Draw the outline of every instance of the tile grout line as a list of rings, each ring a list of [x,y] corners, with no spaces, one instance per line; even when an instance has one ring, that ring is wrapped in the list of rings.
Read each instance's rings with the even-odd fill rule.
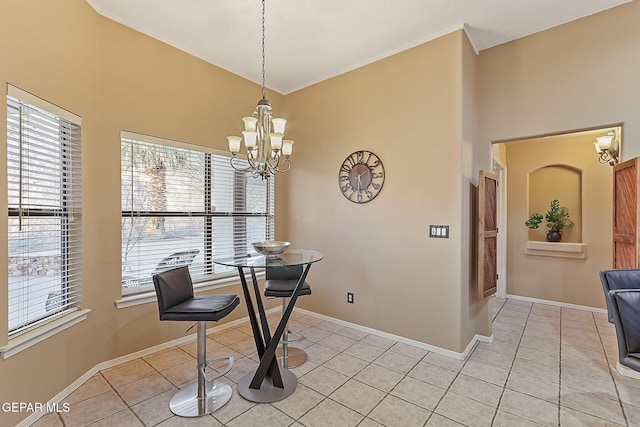
[[[559,370],[558,377],[559,384],[558,391],[558,399],[557,414],[558,426],[561,426],[561,417],[562,395],[562,351],[564,335],[562,330],[563,324],[563,313],[564,307],[560,307],[559,326],[559,338],[558,361],[558,366]]]
[[[102,373],[100,370],[99,373],[102,377],[109,385],[114,393],[119,397],[126,406],[126,410],[127,409],[140,421],[142,425],[147,425],[143,421],[138,415],[125,400],[115,387],[113,385]],[[94,420],[91,424],[98,422],[107,418],[114,414],[110,414],[105,417],[99,420]],[[140,359],[149,365],[153,369],[157,372],[154,367],[150,365],[147,361],[140,357]],[[137,379],[137,381],[141,379]],[[142,377],[145,378],[147,377]]]
[[[374,388],[384,393],[384,397],[370,410],[365,414],[360,413],[356,411],[355,412],[363,416],[363,419],[357,424],[360,425],[368,418],[370,419],[369,416],[381,403],[386,397],[391,396],[408,403],[414,405],[416,404],[405,400],[400,397],[394,396],[390,393],[394,390],[393,389],[388,392],[380,389],[376,387],[363,383],[364,384]],[[297,419],[293,421],[301,424],[300,419],[307,414],[324,402],[328,399],[340,405],[342,405],[341,403],[336,401],[329,396],[331,395],[327,395],[315,405],[297,418]],[[359,381],[354,377],[360,372],[361,372],[368,367],[372,365],[376,365],[375,362],[380,356],[390,350],[392,346],[388,348],[380,347],[384,349],[384,352],[378,357],[371,361],[364,360],[368,364],[363,368],[361,369],[352,376],[348,377],[349,379],[346,381],[352,380]],[[443,395],[438,402],[434,407],[434,410],[428,411],[430,412],[429,416],[425,421],[425,425],[426,425],[435,412],[435,409],[451,386],[457,377],[464,366],[464,364],[460,369],[456,374],[456,375]],[[402,379],[397,383],[399,384],[403,380],[408,377],[408,373],[421,362],[430,363],[423,360],[431,352],[427,351],[428,352],[419,359],[415,359],[415,362],[411,369],[406,373],[404,373]],[[344,352],[349,348],[357,343],[362,342],[368,335],[357,340],[350,346],[348,348],[341,351],[330,359],[330,360],[336,357],[341,354],[345,354]],[[328,360],[317,366],[323,366]],[[418,408],[427,409],[418,405],[417,405]],[[305,375],[317,368],[317,367],[309,371]],[[337,332],[332,332],[332,334],[336,334]],[[343,383],[338,389],[344,385]],[[289,416],[289,415],[283,412],[285,415]],[[380,365],[377,365],[378,366],[384,367]],[[326,367],[330,370],[331,368]],[[356,357],[355,355],[351,357]],[[401,355],[401,353],[397,353]]]
[[[322,399],[315,405],[306,411],[295,420],[293,421],[302,424],[300,420],[303,417],[328,399],[340,405],[345,406],[341,403],[336,401],[329,396],[346,384],[350,380],[360,381],[355,378],[356,375],[374,363],[373,363],[377,358],[370,362],[359,358],[355,356],[350,356],[368,363],[366,366],[356,372],[353,376],[349,376],[347,381],[346,381],[328,395]],[[346,337],[356,341],[343,350],[340,351],[336,349],[331,349],[334,350],[339,351],[338,353],[327,360],[321,364],[312,369],[300,377],[306,375],[321,366],[322,366],[329,361],[342,354],[346,354],[344,352],[355,344],[360,343],[371,334],[368,334],[358,339],[351,338],[347,336]],[[360,425],[366,419],[367,419],[369,415],[384,399],[384,397],[366,414],[362,414],[357,411],[353,411],[360,415],[363,415],[363,419],[356,425]],[[385,393],[385,398],[389,393],[367,384],[363,383],[364,384],[374,388],[381,391]],[[344,336],[337,333],[340,330],[332,332],[331,331],[327,331],[332,333],[329,336],[336,334],[340,336]],[[324,367],[336,373],[344,375],[340,372],[334,370],[329,367]],[[383,354],[391,348],[392,347],[388,347]],[[321,394],[323,393],[317,392],[319,391],[313,390],[317,393]],[[319,342],[314,342],[314,344],[319,344]],[[421,360],[420,358],[416,364]],[[312,390],[314,388],[308,387]],[[326,330],[322,328],[318,329]],[[288,414],[285,415],[289,416]],[[330,348],[332,347],[327,347]]]
[[[109,381],[107,377],[105,377],[102,370],[97,372],[104,380],[108,384],[110,388],[122,401],[125,405],[127,410],[128,410],[140,421],[142,425],[146,425],[143,421],[119,392],[111,381]],[[143,357],[137,358],[148,365],[154,372],[159,373],[156,369],[147,362]],[[153,373],[149,374],[149,375],[139,378],[129,383],[123,385],[131,384],[142,379],[147,377],[153,375]],[[98,422],[107,418],[114,414],[110,414],[100,419],[92,421],[91,424]],[[157,396],[153,396],[149,399],[156,397]],[[122,412],[118,411],[116,412]]]
[[[444,398],[446,394],[450,391],[451,387],[460,374],[467,362],[469,358],[465,359],[463,364],[457,372],[452,381],[451,381],[438,401],[434,406],[434,408],[431,412],[430,416],[426,420],[424,425],[426,425],[429,421],[435,412],[437,408]],[[470,356],[477,346],[477,341],[473,348],[469,353]],[[437,414],[448,419],[445,415]],[[458,422],[453,420],[451,421]]]
[[[316,404],[310,408],[301,415],[294,421],[303,425],[300,419],[309,413],[314,409],[324,402],[328,399],[330,399],[328,395],[326,396],[323,395],[324,398],[322,399]],[[323,365],[330,360],[331,360],[339,355],[344,353],[344,350],[343,350],[326,361],[307,372],[300,377],[303,377],[314,370]],[[336,391],[350,380],[355,378],[353,377],[362,370],[355,373],[354,376],[348,377],[349,379],[344,383],[337,388],[332,393]],[[347,349],[359,342],[361,342],[366,336],[357,340],[347,348]],[[358,425],[362,423],[367,416],[368,415],[364,415],[363,420],[359,421]],[[319,392],[310,387],[307,387],[321,395],[323,394]],[[335,371],[332,369],[327,367],[326,369],[329,369],[340,374],[340,372]],[[317,342],[313,342],[315,343],[311,345],[317,344]],[[333,335],[337,332],[332,332]],[[335,402],[333,399],[330,400]],[[371,364],[371,362],[368,363]],[[341,404],[337,402],[336,403]]]
[[[418,359],[414,359],[413,357],[402,355],[404,354],[397,352],[393,352],[398,354],[409,358],[415,360],[415,362],[410,370],[402,374],[402,379],[400,379],[396,385],[388,392],[371,385],[362,382],[354,377],[359,373],[371,365],[375,365],[385,369],[388,369],[392,371],[400,374],[400,372],[394,371],[381,365],[374,364],[376,360],[388,351],[392,351],[391,349],[393,346],[387,348],[381,347],[376,346],[372,344],[368,344],[376,347],[384,349],[384,351],[381,355],[370,361],[358,358],[357,356],[351,356],[364,361],[368,364],[353,375],[354,376],[349,377],[349,380],[354,380],[360,382],[365,385],[371,387],[384,393],[384,397],[371,409],[365,414],[360,413],[356,411],[355,412],[365,417],[357,424],[359,425],[363,423],[369,416],[381,403],[386,397],[391,396],[409,404],[417,406],[419,408],[427,410],[427,409],[421,406],[397,396],[390,394],[395,388],[398,384],[408,377],[409,372],[414,368],[421,362],[431,364],[428,362],[424,361],[425,357],[432,352],[428,351],[423,356]],[[345,352],[346,350],[359,342],[361,342],[370,334],[361,338],[354,343],[346,349],[341,351],[330,359],[330,360]],[[329,395],[316,405],[317,406],[324,401],[328,399],[338,404],[342,405],[342,403],[336,401]],[[434,411],[437,404],[434,406],[434,410],[429,410],[430,414],[425,421],[425,426],[433,415]],[[323,366],[325,362],[318,366]],[[338,331],[335,331],[334,334],[337,334]],[[327,367],[327,369],[334,370],[328,367]],[[305,414],[312,410],[311,409],[305,413]],[[338,389],[344,385],[343,383]],[[395,342],[394,345],[398,343],[399,342]],[[447,389],[443,395],[446,394]]]
[[[401,378],[389,391],[364,383],[363,384],[367,385],[383,393],[381,400],[374,405],[366,414],[361,413],[352,408],[354,412],[363,417],[356,425],[361,425],[366,422],[368,417],[370,420],[374,420],[368,416],[377,408],[378,408],[385,399],[391,396],[401,401],[414,405],[425,410],[429,410],[420,404],[416,404],[400,397],[392,395],[393,390],[405,379],[410,378],[409,374],[419,363],[425,363],[430,365],[439,366],[426,360],[427,356],[433,352],[428,351],[419,358],[414,358],[403,354],[398,351],[391,350],[395,343],[388,347],[366,343],[382,350],[382,353],[370,361],[355,356],[351,356],[364,361],[366,365],[350,376],[348,376],[346,381],[330,393],[325,396],[320,392],[321,400],[295,418],[291,415],[275,406],[271,405],[276,410],[293,420],[293,424],[298,423],[305,426],[300,420],[328,399],[332,402],[350,409],[352,409],[331,397],[334,392],[344,386],[348,381],[353,380],[360,382],[362,381],[354,377],[364,370],[374,365],[401,374]],[[574,335],[569,335],[565,338],[563,328],[566,322],[576,321],[570,310],[560,307],[558,322],[560,333],[558,355],[558,383],[557,422],[560,427],[561,422],[562,402],[561,404],[562,392],[563,342],[568,342],[566,341]],[[500,406],[507,388],[507,384],[509,379],[514,372],[513,368],[517,354],[522,345],[527,326],[532,326],[537,319],[530,319],[534,314],[533,312],[537,304],[533,303],[528,308],[525,321],[520,333],[510,367],[503,386],[491,419],[491,425],[495,424]],[[619,385],[616,381],[613,371],[613,365],[608,361],[613,357],[607,353],[604,339],[605,335],[609,338],[608,334],[602,334],[601,329],[596,321],[595,314],[591,312],[590,320],[596,327],[595,329],[598,334],[598,339],[600,343],[600,347],[604,353],[604,359],[608,369],[609,377],[613,382],[614,388],[616,392],[617,401],[620,406],[625,423],[629,427],[629,421],[627,417],[627,412],[620,397],[620,389]],[[404,373],[405,367],[401,365],[403,371],[397,371],[382,365],[374,363],[387,352],[391,352],[397,354],[410,358],[413,363],[410,368]],[[463,362],[459,369],[456,371],[441,367],[441,368],[455,372],[455,375],[447,387],[442,395],[429,413],[423,425],[427,425],[433,418],[437,408],[442,402],[446,394],[450,392],[456,394],[452,389],[454,382],[459,379],[461,374],[464,375],[462,371],[470,359],[468,356]],[[337,348],[327,347],[339,352],[315,367],[301,375],[301,377],[311,372],[317,368],[324,365],[329,361],[343,354],[350,348],[358,343],[365,343],[364,341],[370,334],[364,336],[356,339],[346,335],[342,335],[335,331],[326,329],[330,333],[329,337],[333,335],[349,338],[355,341],[345,349],[341,350]],[[131,411],[136,419],[144,425],[155,425],[154,423],[146,424],[143,421],[133,409],[123,398],[110,381],[106,378],[102,370],[97,372],[110,388],[104,392],[113,391],[125,404],[127,410]],[[149,363],[144,357],[148,357],[149,355],[138,358],[138,359],[151,367],[153,373],[146,375],[131,382],[133,383],[156,373],[169,382],[174,389],[179,388],[154,366]],[[492,319],[492,325],[494,324],[499,315],[511,311],[507,305],[508,299],[506,299],[499,307]],[[213,413],[211,417],[224,426],[246,413],[256,405],[253,405],[237,414],[226,423],[219,421]],[[608,420],[598,415],[592,415],[579,410],[578,412],[594,417],[603,421],[607,422]],[[178,349],[185,353],[193,360],[193,355],[183,348],[179,346],[172,347]],[[479,342],[476,342],[469,353],[470,356],[478,349]],[[444,415],[439,414],[436,416],[457,422],[459,422]],[[143,400],[142,402],[156,398],[160,395],[160,393]],[[59,413],[58,418],[62,425],[67,425]],[[530,421],[528,418],[510,412],[506,412]],[[216,333],[207,334],[207,338],[213,339]],[[250,359],[252,358],[241,352],[237,352],[243,357]],[[304,324],[308,327],[317,327],[322,330],[326,330],[315,325]],[[99,420],[93,420],[92,423],[96,423],[105,419],[103,417]],[[571,351],[567,355],[572,361]],[[571,325],[567,324],[567,328],[572,331]],[[238,384],[230,378],[230,380],[236,386]],[[311,345],[319,344],[319,342],[312,342]],[[325,366],[325,368],[337,372],[330,368]],[[473,400],[482,403],[480,400],[472,399]],[[174,418],[172,414],[168,419]],[[78,403],[87,399],[84,399],[75,403]],[[229,346],[219,343],[225,347]],[[580,375],[584,374],[580,371]],[[240,331],[245,335],[245,332]],[[229,347],[234,352],[233,348]],[[565,372],[569,373],[571,370]],[[313,388],[309,389],[315,391]],[[536,423],[539,421],[532,421]],[[428,384],[431,383],[424,381]],[[183,384],[187,384],[188,381]]]
[[[445,395],[450,391],[451,387],[456,380],[462,372],[467,363],[470,359],[470,357],[479,345],[479,342],[476,342],[471,350],[469,354],[451,382],[435,406],[433,411],[431,411],[431,414],[425,423],[425,426],[431,418],[436,412],[435,411],[438,406],[444,398]],[[506,299],[492,318],[492,323],[493,323],[506,304]],[[444,415],[438,413],[439,416],[443,417],[452,421],[458,423],[458,422]],[[497,405],[491,422],[492,424],[497,412]],[[478,401],[474,399],[470,399],[479,403],[484,404],[483,402]],[[504,393],[504,387],[502,387],[503,391]],[[499,406],[499,400],[498,403]]]
[[[605,346],[597,323],[594,314],[592,313],[593,320],[596,327],[596,329],[601,346],[604,353],[607,364],[608,371],[613,383],[617,398],[620,405],[623,417],[627,426],[629,426],[629,421],[618,389],[618,385],[613,375],[613,371],[611,363],[609,361],[609,355],[607,354]]]
[[[502,387],[502,391],[498,400],[497,404],[496,409],[493,416],[491,421],[491,425],[493,425],[496,417],[505,392],[507,389],[507,384],[512,371],[515,360],[523,338],[525,329],[534,306],[534,303],[532,303],[529,309],[525,323],[523,326],[513,359],[503,386]],[[501,312],[508,299],[507,299],[500,309],[496,315],[496,319],[500,311]]]
[[[591,319],[594,323],[598,338],[604,354],[604,358],[606,362],[606,366],[616,391],[617,401],[619,403],[625,423],[628,426],[629,425],[622,401],[620,397],[616,381],[613,377],[611,366],[609,363],[608,355],[605,349],[601,334],[595,321],[594,313],[591,313],[592,319]],[[615,423],[618,425],[616,422],[599,415],[591,414],[575,408],[566,407],[574,411],[579,412],[609,423]],[[589,390],[584,392],[597,398],[614,401],[614,400],[596,393],[591,393]],[[599,363],[587,359],[586,362],[593,364],[597,364]],[[582,372],[574,374],[583,376]],[[573,387],[567,386],[568,389],[573,389]],[[567,358],[572,359],[572,356]],[[560,405],[561,409],[562,405]]]
[[[444,398],[445,395],[450,391],[451,387],[456,380],[459,376],[469,360],[471,355],[475,350],[480,342],[476,342],[466,358],[465,358],[463,363],[459,370],[457,371],[455,376],[448,386],[443,394],[435,405],[430,415],[427,419],[424,425],[425,426],[436,412],[437,408]],[[506,302],[505,298],[505,302],[503,302],[499,309],[496,313],[492,318],[492,323],[505,306]],[[494,419],[497,412],[497,406],[492,419],[492,425]],[[444,415],[437,413],[441,416],[445,418],[450,419]],[[458,422],[453,420],[451,421]]]
[[[364,416],[363,421],[362,419],[358,425],[360,425],[365,419],[369,418],[369,416],[381,403],[384,399],[390,395],[391,395],[391,391],[393,391],[398,384],[407,377],[409,372],[419,363],[423,361],[423,359],[431,352],[427,351],[421,358],[416,360],[416,362],[408,372],[404,374],[403,375],[402,379],[388,392],[378,389],[378,388],[365,383],[362,383],[368,386],[372,387],[385,393],[385,396],[370,410]],[[372,361],[367,363],[369,364],[357,372],[355,375],[349,378],[354,380],[357,381],[360,381],[355,378],[355,377],[358,373],[363,371],[367,367],[371,365],[380,357],[385,353],[390,350],[393,345],[392,346],[386,349],[382,354]],[[395,396],[392,395],[392,396],[410,404],[415,405],[411,402],[409,402],[399,397]],[[430,411],[431,413],[425,422],[425,424],[427,423],[434,411]],[[366,336],[355,342],[361,342]],[[343,351],[338,354],[343,354],[344,350]],[[327,398],[331,398],[328,395]],[[352,356],[356,358],[358,357],[354,356]],[[342,403],[336,402],[340,404]],[[385,367],[380,366],[383,368]],[[416,406],[421,407],[417,405],[416,405]],[[355,345],[355,344],[356,343],[352,344]],[[397,353],[400,354],[402,353]],[[338,355],[334,356],[335,357]],[[327,368],[330,369],[332,368]]]
[[[511,369],[510,369],[501,392],[495,409],[494,414],[491,420],[491,425],[493,425],[502,399],[510,373],[511,373]],[[492,327],[493,329],[493,324],[500,313],[504,308],[508,300],[506,299],[502,304],[499,309],[496,313],[492,320]],[[516,348],[516,355],[524,332],[524,327],[521,333],[519,341],[518,340],[518,345]],[[515,360],[515,353],[513,362],[512,360],[512,366]],[[526,322],[525,325],[526,327]]]

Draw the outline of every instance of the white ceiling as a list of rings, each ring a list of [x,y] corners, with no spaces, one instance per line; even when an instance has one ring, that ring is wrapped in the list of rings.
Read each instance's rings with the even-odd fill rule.
[[[466,31],[475,49],[479,51],[625,3],[632,0],[266,0],[266,86],[282,94],[286,94],[348,71],[462,28]],[[256,0],[86,0],[100,14],[261,85],[261,1]]]

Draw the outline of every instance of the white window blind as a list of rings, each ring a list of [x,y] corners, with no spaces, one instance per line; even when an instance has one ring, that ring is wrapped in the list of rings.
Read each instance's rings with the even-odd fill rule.
[[[230,165],[228,156],[206,148],[123,132],[121,140],[122,272],[123,295],[152,289],[152,274],[179,265],[188,265],[194,281],[210,279],[214,274],[229,273],[229,269],[212,263],[212,258],[252,251],[251,242],[272,239],[274,224],[274,203],[273,180],[263,180],[248,173],[235,171]]]
[[[20,333],[67,312],[78,309],[80,300],[81,272],[81,133],[80,118],[56,106],[12,86],[8,86],[7,109],[8,234],[8,328],[10,336]]]

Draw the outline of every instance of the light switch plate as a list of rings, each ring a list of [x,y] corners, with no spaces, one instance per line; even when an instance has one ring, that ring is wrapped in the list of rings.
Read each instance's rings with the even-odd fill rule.
[[[449,225],[430,225],[429,228],[429,237],[432,238],[443,238],[448,239],[449,237]]]

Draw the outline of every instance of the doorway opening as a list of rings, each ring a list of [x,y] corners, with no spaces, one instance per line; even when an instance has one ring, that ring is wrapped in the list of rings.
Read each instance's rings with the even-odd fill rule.
[[[493,142],[493,170],[498,177],[498,220],[497,297],[511,296],[595,307],[603,305],[598,273],[602,269],[611,268],[612,250],[612,169],[609,164],[600,162],[595,146],[596,138],[614,131],[620,143],[622,139],[622,125],[618,124],[569,132],[498,141]],[[570,251],[569,242],[560,242],[558,246],[551,246],[549,251],[528,250],[530,239],[529,229],[523,224],[531,213],[529,199],[531,173],[542,168],[555,165],[579,172],[581,177],[576,197],[581,203],[573,212],[574,217],[580,218],[580,239],[580,255],[563,257],[560,249]],[[542,185],[550,192],[544,197],[551,198],[564,183],[562,176]]]

